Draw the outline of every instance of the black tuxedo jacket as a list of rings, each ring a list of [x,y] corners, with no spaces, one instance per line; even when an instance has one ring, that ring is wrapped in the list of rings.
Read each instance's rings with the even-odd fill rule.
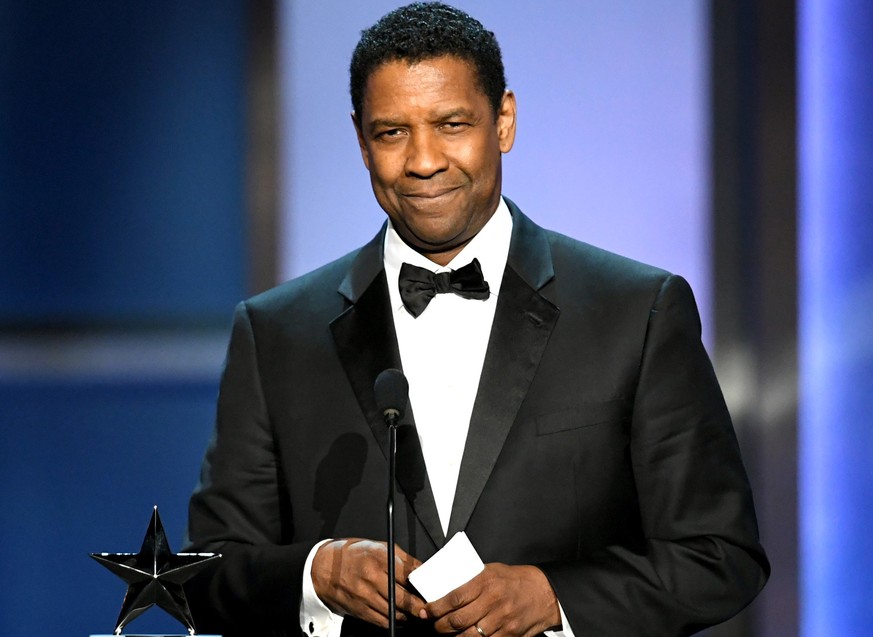
[[[730,419],[700,336],[699,317],[689,287],[681,278],[539,228],[510,203],[513,220],[512,240],[460,472],[448,536],[464,529],[485,562],[538,565],[549,579],[577,636],[683,635],[728,618],[747,604],[763,586],[770,569],[759,542],[752,499]],[[387,431],[374,403],[373,382],[382,369],[401,366],[388,298],[380,234],[366,246],[318,270],[242,303],[237,310],[219,397],[216,429],[204,462],[201,482],[191,499],[187,550],[222,552],[218,565],[192,581],[187,588],[199,629],[252,635],[256,629],[299,636],[298,611],[304,560],[315,542],[328,537],[386,538]],[[395,506],[398,545],[424,561],[445,542],[414,427],[399,429],[397,478],[402,494]],[[362,624],[345,620],[344,634],[374,632]]]

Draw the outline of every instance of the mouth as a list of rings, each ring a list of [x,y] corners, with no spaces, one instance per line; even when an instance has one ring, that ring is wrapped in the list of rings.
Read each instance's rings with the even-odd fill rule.
[[[400,193],[403,198],[416,200],[435,200],[454,193],[459,187],[450,187],[448,188],[444,188],[424,190],[420,190]]]

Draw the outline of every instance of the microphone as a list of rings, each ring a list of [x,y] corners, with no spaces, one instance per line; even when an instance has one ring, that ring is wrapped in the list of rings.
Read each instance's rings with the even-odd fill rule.
[[[396,464],[396,430],[398,421],[404,416],[408,401],[408,381],[400,370],[391,368],[381,372],[375,380],[374,391],[377,407],[382,414],[389,431],[389,445],[388,454],[389,466],[387,506],[388,590],[388,601],[389,637],[395,637],[396,606],[395,591],[396,586],[395,553],[394,492]]]
[[[377,406],[388,426],[396,426],[397,421],[403,418],[408,401],[408,382],[402,371],[393,368],[382,371],[376,379],[374,386],[375,397]]]

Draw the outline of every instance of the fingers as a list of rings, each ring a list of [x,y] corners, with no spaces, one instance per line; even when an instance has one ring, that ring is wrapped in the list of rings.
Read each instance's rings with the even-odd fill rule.
[[[448,593],[442,598],[429,603],[425,608],[428,617],[435,620],[435,627],[440,632],[455,632],[459,633],[474,626],[476,622],[485,615],[489,602],[488,587],[492,585],[494,565],[489,564],[481,573],[461,586]],[[476,637],[481,637],[475,629]]]
[[[382,627],[388,627],[388,608],[387,591],[388,584],[387,565],[388,552],[385,543],[355,538],[331,541],[318,548],[312,563],[312,580],[316,594],[334,612],[344,615],[351,615]],[[406,588],[408,574],[421,563],[398,547],[395,547],[395,571],[397,582],[395,597],[398,620],[402,621],[406,614],[417,615],[424,606],[424,602]]]
[[[502,630],[497,627],[485,629],[484,626],[488,626],[488,621],[484,618],[460,634],[464,637],[501,637]]]
[[[435,629],[442,633],[464,633],[470,629],[474,632],[464,637],[481,637],[474,627],[478,621],[484,618],[490,604],[489,597],[486,593],[483,585],[489,578],[481,574],[440,599],[427,605],[426,612],[429,617],[435,620]]]
[[[555,594],[541,570],[531,566],[509,566],[501,564],[488,564],[483,572],[441,599],[426,605],[424,616],[435,620],[434,628],[439,632],[459,634],[463,637],[487,637],[526,637],[560,625],[560,614]]]
[[[406,585],[408,581],[408,575],[422,564],[420,560],[408,554],[400,547],[395,545],[395,575],[398,581]]]
[[[417,616],[424,607],[424,601],[417,595],[412,592],[408,578],[410,573],[421,565],[421,561],[407,553],[395,544],[395,577],[396,581],[395,596],[395,601],[399,619],[405,619],[402,612],[412,616]],[[385,614],[387,618],[387,546],[383,545],[386,555],[385,584],[380,588],[385,598]]]

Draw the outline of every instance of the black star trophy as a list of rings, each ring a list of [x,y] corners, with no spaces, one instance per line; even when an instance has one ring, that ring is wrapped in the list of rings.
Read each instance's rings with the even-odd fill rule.
[[[182,584],[200,570],[210,561],[220,558],[221,554],[207,553],[185,553],[173,554],[169,547],[166,535],[156,506],[155,507],[139,553],[90,553],[92,557],[125,581],[128,586],[113,636],[121,636],[125,626],[155,604],[186,626],[190,636],[196,635],[194,623]],[[153,637],[187,637],[182,635],[163,635]],[[90,637],[111,637],[107,635],[93,635]],[[126,637],[147,637],[130,635]],[[200,637],[217,637],[201,635]]]

